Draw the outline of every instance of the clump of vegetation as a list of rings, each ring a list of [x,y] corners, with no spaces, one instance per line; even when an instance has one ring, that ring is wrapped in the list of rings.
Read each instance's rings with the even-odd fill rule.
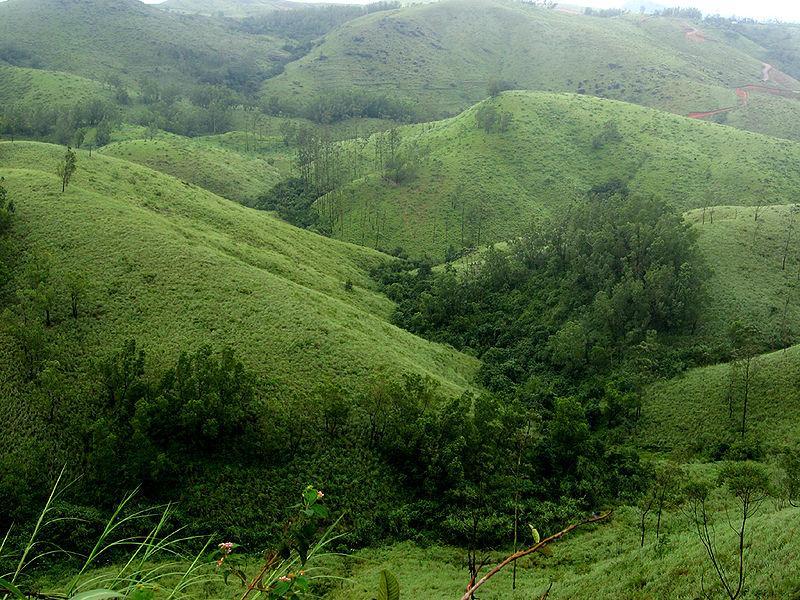
[[[480,106],[475,115],[477,126],[482,129],[487,133],[507,132],[511,126],[514,118],[510,112],[500,110],[493,105],[484,103]]]
[[[574,205],[566,215],[545,222],[513,244],[513,252],[490,251],[474,271],[463,275],[451,270],[437,275],[422,267],[411,273],[389,273],[384,276],[387,291],[398,303],[397,322],[411,330],[460,348],[469,347],[483,355],[482,381],[492,389],[507,389],[509,385],[523,384],[531,377],[540,377],[541,367],[570,379],[617,369],[635,356],[639,343],[654,343],[658,336],[692,332],[703,301],[706,267],[698,249],[696,235],[677,213],[658,202],[628,194],[619,182],[597,188],[586,201]]]

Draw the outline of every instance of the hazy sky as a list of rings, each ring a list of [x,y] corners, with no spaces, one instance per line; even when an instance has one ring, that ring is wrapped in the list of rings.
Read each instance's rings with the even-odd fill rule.
[[[720,14],[728,16],[732,15],[754,17],[762,19],[775,18],[800,22],[800,0],[659,0],[655,0],[655,3],[666,6],[690,6],[698,8],[707,14]],[[564,3],[571,4],[587,5],[604,8],[637,5],[638,0],[572,0]],[[324,0],[329,2],[346,3],[366,3],[370,0]],[[145,2],[154,3],[162,0],[144,0]]]
[[[720,14],[726,16],[730,15],[753,17],[764,19],[769,18],[778,18],[782,20],[800,21],[800,1],[796,0],[684,0],[680,1],[654,0],[656,4],[667,6],[680,6],[695,7],[699,9],[705,14]],[[601,7],[621,7],[625,5],[637,5],[637,0],[585,0],[575,3]]]

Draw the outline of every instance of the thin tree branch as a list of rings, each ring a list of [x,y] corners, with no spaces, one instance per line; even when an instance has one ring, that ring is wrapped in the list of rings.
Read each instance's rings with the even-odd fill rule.
[[[462,596],[461,600],[470,600],[475,591],[509,564],[538,551],[550,543],[559,539],[565,535],[582,526],[602,521],[610,517],[613,511],[609,511],[600,515],[593,516],[583,521],[571,525],[559,532],[548,537],[531,547],[527,549],[519,551],[509,556],[492,569],[472,586],[468,587],[466,593]]]

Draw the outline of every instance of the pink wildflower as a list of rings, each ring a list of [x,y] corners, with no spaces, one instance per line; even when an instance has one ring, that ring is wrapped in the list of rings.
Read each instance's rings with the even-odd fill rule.
[[[324,497],[324,493],[321,491],[317,491],[317,497],[318,499],[322,499]]]
[[[225,543],[220,543],[218,546],[220,550],[224,555],[228,555],[232,552],[234,544],[231,542],[223,542]]]

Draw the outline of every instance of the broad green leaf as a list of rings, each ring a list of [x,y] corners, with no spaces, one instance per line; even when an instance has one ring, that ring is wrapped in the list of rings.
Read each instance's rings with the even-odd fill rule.
[[[378,596],[378,600],[400,600],[400,588],[398,580],[392,572],[386,570],[382,570],[380,576]]]
[[[113,590],[101,589],[96,589],[94,590],[90,590],[79,593],[71,597],[70,600],[105,600],[119,598],[123,598],[122,594]]]
[[[314,488],[309,486],[304,492],[303,496],[305,503],[309,506],[315,504],[318,498],[317,492]]]
[[[26,596],[13,584],[5,579],[0,578],[0,589],[4,590],[10,593],[13,598],[25,600]]]

